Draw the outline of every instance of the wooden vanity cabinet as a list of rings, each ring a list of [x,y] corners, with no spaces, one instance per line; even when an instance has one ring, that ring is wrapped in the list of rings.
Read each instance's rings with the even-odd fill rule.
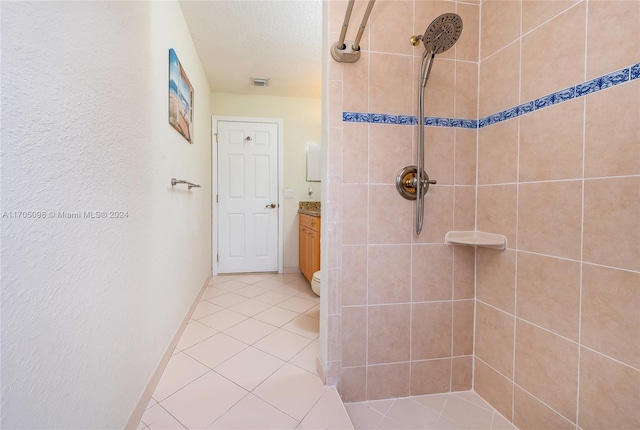
[[[313,274],[320,269],[320,230],[321,218],[301,213],[299,215],[299,266],[302,273],[309,282],[312,282]]]

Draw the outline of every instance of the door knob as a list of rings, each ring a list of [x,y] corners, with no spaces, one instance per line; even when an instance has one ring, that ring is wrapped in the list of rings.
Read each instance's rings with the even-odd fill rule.
[[[273,203],[266,205],[265,208],[270,208],[272,209],[276,207],[276,204],[274,203]]]

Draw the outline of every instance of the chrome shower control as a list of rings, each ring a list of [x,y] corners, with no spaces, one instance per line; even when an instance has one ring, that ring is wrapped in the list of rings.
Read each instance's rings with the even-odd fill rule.
[[[417,172],[417,167],[414,165],[404,167],[404,168],[399,171],[396,177],[396,187],[400,195],[407,200],[417,200],[417,194],[418,183]],[[427,193],[430,184],[436,184],[437,180],[430,180],[428,176],[424,170],[421,171],[421,185],[422,197]]]

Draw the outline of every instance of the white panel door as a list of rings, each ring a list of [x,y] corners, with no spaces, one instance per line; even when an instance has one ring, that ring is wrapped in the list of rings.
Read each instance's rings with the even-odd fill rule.
[[[218,164],[217,169],[218,185],[218,273],[264,272],[278,271],[278,123],[231,121],[218,121]]]

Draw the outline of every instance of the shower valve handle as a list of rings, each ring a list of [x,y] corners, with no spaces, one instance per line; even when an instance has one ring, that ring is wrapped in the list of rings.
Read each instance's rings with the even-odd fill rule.
[[[424,187],[428,184],[434,185],[432,184],[437,184],[437,180],[429,179],[431,180],[424,180],[423,178],[422,182],[422,186]],[[417,178],[413,178],[412,183],[413,187],[416,188],[417,182]]]
[[[404,181],[404,185],[405,187],[414,189],[417,188],[418,183],[417,185],[418,180],[416,176],[412,176],[414,177],[409,178]],[[429,184],[434,185],[432,184],[437,184],[437,180],[432,180],[434,179],[427,180],[423,179],[422,181],[422,185],[423,187]]]
[[[413,188],[416,188],[417,184],[417,177],[413,177],[405,181],[405,186]],[[422,179],[422,185],[431,184],[437,184],[437,180],[426,180]]]

